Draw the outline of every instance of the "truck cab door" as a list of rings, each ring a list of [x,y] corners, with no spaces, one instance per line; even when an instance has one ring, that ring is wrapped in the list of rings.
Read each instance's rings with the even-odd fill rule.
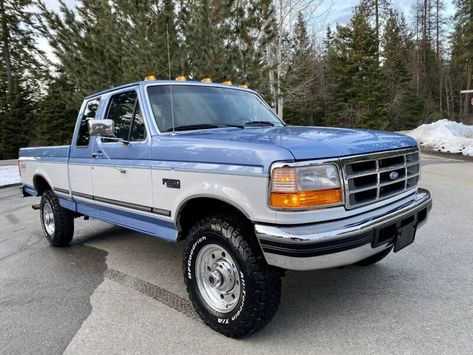
[[[101,216],[109,220],[114,218],[113,214],[124,210],[130,212],[151,212],[153,204],[150,161],[151,151],[151,138],[147,131],[146,124],[142,113],[137,90],[128,88],[121,91],[115,92],[109,97],[104,118],[113,120],[115,124],[115,136],[127,142],[125,143],[103,138],[93,143],[93,149],[91,156],[93,160],[92,177],[93,194],[95,202],[103,205]]]
[[[79,117],[71,145],[68,168],[69,183],[72,195],[78,200],[89,200],[93,197],[92,180],[92,162],[93,164],[92,153],[94,143],[89,135],[88,126],[88,121],[96,118],[101,102],[101,97],[95,97],[84,102],[81,108]]]

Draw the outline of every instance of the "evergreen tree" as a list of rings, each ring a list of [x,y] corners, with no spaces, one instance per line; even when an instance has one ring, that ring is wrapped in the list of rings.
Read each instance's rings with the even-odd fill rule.
[[[387,113],[389,121],[389,128],[394,130],[409,129],[417,127],[423,108],[413,86],[411,88],[412,78],[412,74],[410,70],[409,56],[412,43],[410,36],[404,17],[400,16],[397,12],[391,11],[386,23],[382,44],[383,50],[383,54],[382,71],[385,82]]]
[[[59,145],[70,144],[71,138],[71,133],[74,129],[80,103],[76,102],[74,96],[74,89],[67,78],[63,74],[57,78],[51,79],[48,85],[48,90],[46,96],[38,103],[36,133],[36,143],[40,145]]]
[[[120,27],[114,16],[115,12],[110,1],[104,0],[84,0],[74,9],[70,9],[62,2],[59,15],[47,9],[44,3],[40,2],[39,6],[43,23],[42,32],[49,42],[64,71],[77,89],[77,96],[83,96],[110,87],[122,84],[126,81],[123,72],[123,37],[120,31]]]
[[[268,68],[265,65],[264,57],[265,53],[265,47],[275,38],[276,34],[274,14],[274,9],[271,0],[246,1],[226,0],[226,30],[228,34],[227,40],[227,61],[229,66],[232,71],[230,75],[233,80],[240,83],[249,83],[251,87],[260,90],[267,85],[266,81]]]
[[[11,159],[17,157],[19,148],[24,147],[29,145],[34,126],[34,106],[32,98],[32,92],[22,87],[16,77],[12,77],[13,86],[11,92],[0,101],[2,121],[2,127],[0,135],[0,149],[2,153],[2,159]]]
[[[0,0],[0,84],[0,159],[16,157],[18,152],[18,148],[28,143],[31,131],[28,129],[33,126],[33,115],[34,101],[38,96],[39,81],[47,71],[41,62],[42,52],[37,49],[35,40],[36,34],[34,19],[30,10],[33,1],[25,0],[21,1],[7,0]]]
[[[377,58],[378,51],[376,33],[368,22],[367,9],[362,6],[355,8],[353,17],[347,26],[338,26],[333,39],[333,49],[329,51],[328,68],[330,75],[330,90],[331,102],[327,113],[326,122],[335,123],[347,127],[382,128],[386,128],[389,124],[386,119],[385,108],[383,101],[383,81]]]
[[[453,92],[456,98],[453,102],[457,105],[455,110],[459,113],[460,119],[473,121],[470,113],[471,111],[470,100],[473,96],[472,94],[466,94],[461,97],[457,96],[460,90],[469,90],[473,89],[473,0],[455,0],[456,7],[455,20],[455,29],[452,38],[452,54],[451,58],[452,72],[452,81],[455,88]]]
[[[224,21],[225,15],[222,2],[213,5],[213,1],[207,0],[198,0],[196,1],[191,1],[188,8],[184,10],[183,31],[183,35],[185,39],[184,47],[185,57],[185,72],[189,74],[193,79],[199,80],[206,76],[210,77],[215,81],[222,81],[231,70],[226,60],[225,38],[226,34]]]
[[[291,41],[291,52],[287,69],[283,83],[283,92],[285,103],[284,109],[285,111],[284,116],[287,122],[293,124],[313,124],[314,117],[320,105],[317,101],[316,74],[316,54],[308,34],[305,20],[302,13],[299,13]]]

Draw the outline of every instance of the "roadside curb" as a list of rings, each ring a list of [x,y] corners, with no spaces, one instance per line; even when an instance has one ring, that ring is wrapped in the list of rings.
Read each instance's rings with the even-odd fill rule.
[[[460,153],[450,153],[435,151],[430,149],[422,148],[421,149],[421,153],[434,156],[452,159],[456,160],[469,161],[473,161],[473,156],[466,156]]]

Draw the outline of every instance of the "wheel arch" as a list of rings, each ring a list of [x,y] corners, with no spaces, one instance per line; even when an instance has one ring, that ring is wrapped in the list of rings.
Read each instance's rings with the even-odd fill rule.
[[[38,173],[34,175],[33,180],[33,184],[36,191],[37,196],[41,196],[46,190],[52,190],[52,186],[48,180],[49,179],[45,178],[43,174]]]
[[[222,198],[208,195],[201,195],[197,196],[192,196],[181,202],[177,209],[176,216],[176,226],[178,234],[178,240],[186,239],[188,230],[192,227],[192,225],[200,219],[216,213],[233,213],[243,218],[251,223],[251,219],[246,211],[232,201],[229,201]]]

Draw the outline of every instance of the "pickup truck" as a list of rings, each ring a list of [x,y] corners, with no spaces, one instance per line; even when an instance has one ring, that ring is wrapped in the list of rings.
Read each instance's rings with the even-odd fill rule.
[[[256,92],[242,87],[204,82],[148,80],[114,88],[86,97],[81,106],[70,146],[22,148],[18,155],[23,196],[41,196],[40,219],[44,235],[52,246],[67,246],[73,237],[75,217],[93,218],[172,242],[184,242],[183,275],[190,300],[205,323],[224,335],[237,338],[249,335],[264,327],[273,317],[280,303],[281,279],[285,270],[309,270],[330,268],[353,264],[371,265],[411,244],[419,227],[426,222],[432,204],[430,192],[418,187],[420,175],[420,154],[415,140],[404,135],[381,131],[335,128],[290,126],[285,124]]]

